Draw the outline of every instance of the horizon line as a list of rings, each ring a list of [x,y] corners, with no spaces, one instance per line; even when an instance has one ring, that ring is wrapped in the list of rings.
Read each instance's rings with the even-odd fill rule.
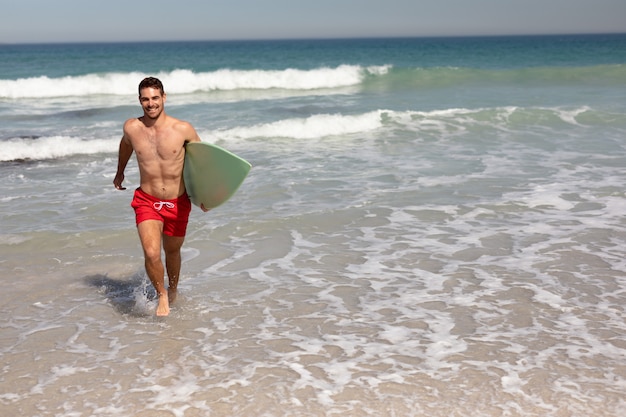
[[[292,37],[258,38],[190,39],[150,40],[101,40],[79,41],[40,41],[18,42],[0,42],[0,46],[40,45],[83,44],[109,44],[156,43],[197,42],[266,42],[291,41],[322,41],[345,40],[404,39],[451,39],[474,38],[508,38],[531,37],[557,37],[562,36],[566,37],[583,36],[603,36],[626,35],[626,31],[622,32],[579,32],[510,34],[484,34],[450,35],[400,35],[378,36],[349,36],[327,37]]]

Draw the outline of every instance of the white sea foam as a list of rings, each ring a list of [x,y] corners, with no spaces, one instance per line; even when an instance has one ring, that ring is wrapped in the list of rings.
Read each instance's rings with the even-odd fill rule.
[[[422,139],[453,137],[459,136],[472,129],[481,129],[487,127],[497,130],[505,128],[510,113],[532,111],[532,109],[521,109],[506,107],[489,109],[459,109],[436,110],[428,112],[378,110],[357,114],[314,114],[307,117],[283,119],[271,122],[218,129],[202,130],[199,133],[204,140],[212,142],[223,141],[228,142],[258,138],[284,138],[301,140],[337,137],[347,140],[351,137],[370,135],[382,128],[393,129],[397,127],[407,131],[415,131]],[[89,139],[66,135],[35,138],[15,138],[3,141],[0,150],[0,161],[53,159],[75,155],[84,155],[116,152],[119,144],[118,137]],[[465,173],[461,176],[450,175],[451,169],[446,176],[420,178],[420,182],[426,185],[453,183],[465,179]],[[506,157],[495,155],[484,155],[484,162],[494,161],[488,165],[490,170],[501,170],[503,174],[511,174],[511,168],[500,162],[506,162]],[[566,112],[558,107],[554,109],[540,109],[546,114],[560,117],[564,114],[577,115],[588,110],[584,108],[576,109]],[[99,122],[93,132],[97,133],[102,130],[103,123]],[[111,123],[103,124],[112,130],[116,126]],[[544,204],[549,197],[544,192]],[[541,204],[540,200],[532,204]]]
[[[276,89],[299,90],[330,89],[361,84],[367,75],[385,75],[391,66],[379,66],[365,67],[354,65],[341,65],[334,68],[325,67],[307,70],[294,69],[274,70],[245,70],[223,69],[210,72],[194,72],[190,70],[180,69],[169,72],[160,72],[153,75],[161,79],[166,87],[166,92],[173,94],[184,94],[202,91],[207,92],[219,90],[258,89]],[[132,72],[130,73],[110,73],[50,78],[46,76],[13,80],[0,80],[0,98],[43,98],[77,96],[120,95],[136,95],[138,81],[151,74]]]
[[[375,111],[357,115],[323,114],[315,115],[305,118],[288,119],[246,127],[239,127],[212,132],[208,132],[207,135],[226,140],[233,139],[244,139],[260,137],[273,138],[284,138],[307,139],[322,138],[330,136],[337,136],[368,132],[381,127],[382,123],[381,117],[382,111]]]
[[[0,399],[2,406],[28,414],[136,415],[140,413],[310,416],[337,414],[372,416],[450,416],[469,408],[479,415],[613,415],[624,407],[624,347],[620,337],[624,329],[623,178],[620,169],[578,152],[545,152],[529,140],[510,152],[508,138],[496,137],[486,146],[475,138],[466,141],[445,135],[430,143],[416,135],[395,143],[355,142],[335,162],[307,140],[294,140],[305,161],[324,157],[325,164],[310,162],[297,172],[289,169],[296,161],[264,145],[267,156],[230,208],[192,217],[180,290],[187,300],[173,305],[171,317],[161,322],[151,318],[155,307],[146,280],[125,276],[106,285],[119,288],[119,297],[84,285],[82,268],[91,268],[96,256],[116,250],[124,240],[108,231],[88,237],[72,232],[61,245],[28,254],[63,277],[37,283],[15,280],[3,330],[7,377]],[[421,114],[417,119],[404,112],[385,112],[393,127],[422,133],[432,128],[418,122],[428,119],[447,125],[458,123],[457,114]],[[132,270],[142,269],[140,248],[134,239],[124,251],[135,252]],[[99,209],[105,198],[97,192],[80,203]],[[24,303],[34,292],[43,287],[46,302]],[[449,158],[455,175],[443,175],[436,169]],[[19,251],[30,239],[5,244],[1,249]],[[83,167],[86,181],[103,166]],[[282,130],[296,139],[291,127],[273,125],[274,134]],[[67,256],[88,260],[67,268]],[[116,160],[112,157],[101,163],[113,171]],[[373,127],[379,136],[389,134],[384,125]],[[32,367],[19,359],[37,354]],[[254,138],[260,127],[253,125],[245,138]],[[570,163],[583,155],[586,167]],[[324,115],[312,122],[327,123],[330,119]],[[114,244],[101,241],[107,234]],[[378,112],[366,116],[380,120]]]
[[[77,155],[85,155],[101,153],[111,153],[116,151],[119,145],[119,139],[97,139],[85,140],[75,137],[57,136],[34,139],[14,139],[3,141],[0,150],[0,161],[31,160],[39,160],[59,158]]]
[[[309,139],[339,136],[370,132],[382,126],[381,111],[376,111],[357,115],[326,114],[314,115],[306,118],[288,119],[257,125],[236,127],[230,129],[200,132],[203,139],[208,141],[246,139],[261,137],[278,138]],[[58,136],[33,139],[29,138],[16,138],[2,142],[0,149],[0,161],[29,160],[37,160],[52,159],[77,155],[85,155],[101,153],[113,153],[117,151],[119,144],[119,138],[86,140],[76,137]]]

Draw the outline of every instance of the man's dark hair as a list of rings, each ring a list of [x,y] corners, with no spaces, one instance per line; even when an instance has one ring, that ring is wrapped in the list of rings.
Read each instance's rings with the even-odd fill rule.
[[[159,79],[152,77],[147,77],[142,80],[139,85],[138,92],[139,90],[139,94],[141,97],[141,91],[145,88],[152,88],[159,89],[162,96],[163,94],[164,96],[164,88],[162,83]]]

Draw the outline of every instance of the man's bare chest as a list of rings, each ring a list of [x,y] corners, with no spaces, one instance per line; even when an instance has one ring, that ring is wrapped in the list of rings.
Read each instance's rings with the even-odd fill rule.
[[[183,147],[184,141],[178,139],[172,134],[168,135],[167,132],[161,132],[157,133],[151,132],[142,132],[143,134],[138,136],[133,142],[136,153],[144,158],[163,160],[174,160],[179,159],[183,151]]]

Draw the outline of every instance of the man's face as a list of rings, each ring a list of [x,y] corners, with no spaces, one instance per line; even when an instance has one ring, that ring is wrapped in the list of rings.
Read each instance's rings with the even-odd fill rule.
[[[139,98],[140,103],[144,111],[145,116],[151,119],[156,119],[160,116],[163,111],[163,106],[166,99],[165,94],[161,95],[160,89],[150,87],[142,89]]]

